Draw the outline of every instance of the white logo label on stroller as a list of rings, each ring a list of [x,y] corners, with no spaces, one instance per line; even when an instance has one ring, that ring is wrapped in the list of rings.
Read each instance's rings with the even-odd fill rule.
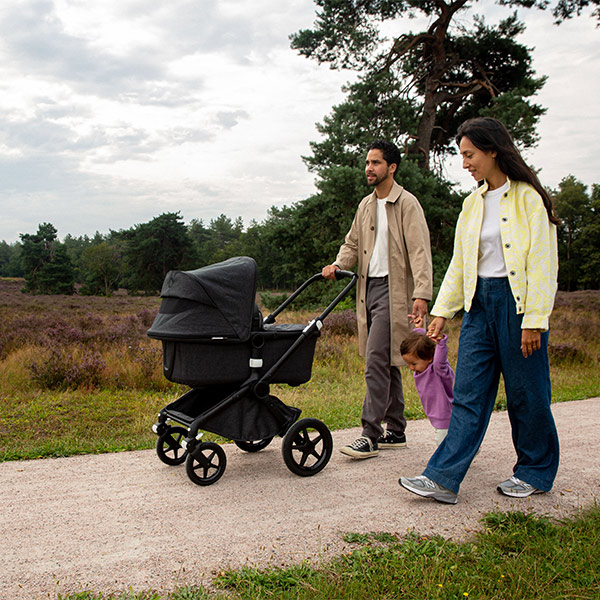
[[[323,325],[322,321],[318,319],[315,321],[316,320],[311,320],[308,324],[303,331],[303,333],[307,332],[313,324],[314,323],[316,323],[317,329],[320,331],[322,329]]]

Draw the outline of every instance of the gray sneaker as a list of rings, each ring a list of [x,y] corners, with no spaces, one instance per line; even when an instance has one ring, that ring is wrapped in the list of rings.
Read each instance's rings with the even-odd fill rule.
[[[545,492],[536,488],[514,476],[511,477],[511,478],[501,483],[497,486],[497,490],[503,494],[511,497],[522,498],[535,494],[541,494]]]
[[[400,434],[392,431],[386,430],[383,435],[380,436],[377,441],[378,446],[382,449],[387,448],[406,447],[406,437],[404,433]]]
[[[398,480],[400,485],[409,491],[423,497],[432,498],[439,502],[449,504],[457,504],[457,494],[451,490],[433,481],[424,475],[413,478],[402,477]]]
[[[360,436],[353,442],[340,448],[340,452],[353,458],[359,459],[363,459],[377,456],[379,452],[377,443],[372,441],[369,437],[364,436]]]

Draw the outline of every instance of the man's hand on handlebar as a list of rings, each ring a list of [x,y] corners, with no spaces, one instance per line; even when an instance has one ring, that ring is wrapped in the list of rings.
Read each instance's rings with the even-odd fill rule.
[[[333,280],[335,279],[335,272],[339,270],[339,266],[331,264],[331,265],[324,266],[322,270],[322,274],[323,278]]]

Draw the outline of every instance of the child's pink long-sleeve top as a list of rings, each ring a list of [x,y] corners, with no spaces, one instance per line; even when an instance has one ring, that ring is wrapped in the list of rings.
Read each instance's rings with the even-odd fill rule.
[[[450,421],[452,407],[453,395],[454,372],[448,361],[447,335],[444,335],[442,339],[437,343],[433,361],[422,373],[414,373],[415,385],[426,415],[435,429],[447,429]],[[424,329],[415,328],[415,332],[426,333]]]

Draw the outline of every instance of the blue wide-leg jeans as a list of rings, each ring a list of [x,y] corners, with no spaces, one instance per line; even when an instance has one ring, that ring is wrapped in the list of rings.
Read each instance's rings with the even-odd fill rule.
[[[541,334],[541,348],[525,359],[521,353],[522,314],[518,314],[507,278],[478,278],[477,289],[471,308],[464,316],[461,329],[454,389],[454,402],[448,434],[430,459],[423,475],[456,492],[483,440],[496,400],[500,375],[504,378],[508,412],[517,459],[512,471],[515,476],[542,491],[549,491],[552,487],[559,464],[559,441],[551,409],[551,390],[547,349],[549,332]]]

